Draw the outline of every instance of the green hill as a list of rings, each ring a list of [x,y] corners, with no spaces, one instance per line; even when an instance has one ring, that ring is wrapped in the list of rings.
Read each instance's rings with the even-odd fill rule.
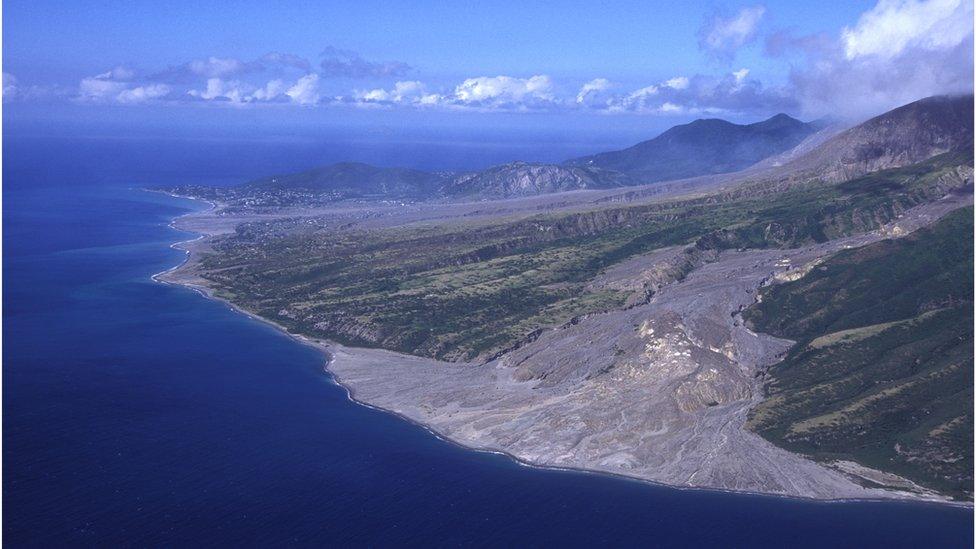
[[[767,399],[753,410],[749,425],[766,438],[785,448],[825,460],[849,459],[874,468],[886,470],[965,499],[973,498],[973,208],[956,211],[936,224],[901,239],[888,240],[837,254],[797,281],[765,288],[761,302],[744,313],[753,329],[798,341],[784,360],[768,370],[766,381]]]

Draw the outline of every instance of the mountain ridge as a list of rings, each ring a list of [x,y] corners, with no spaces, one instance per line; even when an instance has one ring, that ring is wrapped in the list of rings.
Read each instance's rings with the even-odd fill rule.
[[[628,173],[646,183],[737,171],[748,167],[764,159],[792,148],[817,129],[815,125],[802,122],[781,112],[765,120],[749,124],[737,124],[720,119],[699,119],[689,123],[672,127],[658,136],[621,150],[601,153],[569,160],[565,165],[599,167]]]
[[[600,189],[629,186],[637,184],[630,176],[620,172],[589,167],[567,167],[555,164],[537,163],[515,161],[475,172],[460,174],[452,178],[442,189],[443,194],[456,197],[473,195],[491,198],[504,198],[588,189]]]
[[[357,162],[342,162],[297,173],[259,178],[234,188],[240,193],[285,192],[319,196],[321,200],[365,198],[421,200],[438,199],[505,199],[571,191],[649,186],[634,193],[656,192],[650,184],[682,180],[685,188],[734,183],[739,180],[817,178],[833,183],[883,169],[900,167],[972,145],[973,95],[956,96],[936,96],[909,103],[844,130],[837,124],[826,124],[821,121],[806,123],[781,113],[753,124],[739,125],[720,119],[702,119],[673,127],[654,138],[625,149],[577,158],[561,164],[517,161],[468,172],[431,172],[407,168],[375,166]],[[653,165],[664,166],[657,171],[645,169]]]
[[[940,154],[973,147],[973,94],[948,96],[935,96],[921,99],[883,113],[841,132],[784,165],[788,169],[813,172],[826,181],[836,182],[883,169],[906,166]]]

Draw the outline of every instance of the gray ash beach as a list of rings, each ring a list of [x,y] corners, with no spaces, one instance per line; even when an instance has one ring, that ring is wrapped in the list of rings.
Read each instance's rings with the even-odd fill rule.
[[[818,463],[775,446],[745,428],[748,411],[762,399],[760,372],[781,357],[792,342],[748,330],[737,313],[754,302],[761,285],[798,277],[814,263],[839,250],[907,234],[972,201],[971,193],[916,207],[880,230],[793,250],[723,251],[679,281],[664,284],[646,304],[592,316],[545,332],[532,341],[484,364],[440,361],[377,349],[356,348],[291,333],[295,340],[318,347],[329,357],[327,368],[356,402],[393,413],[427,428],[435,435],[469,448],[506,454],[525,464],[611,474],[681,488],[698,488],[827,500],[895,499],[948,503],[952,500],[903,478],[848,462]],[[213,236],[232,232],[238,224],[255,218],[224,212],[220,205],[174,219],[174,227],[205,236],[174,245],[189,254],[183,265],[155,276],[158,281],[186,286],[214,298],[210,282],[199,275],[198,259],[209,251]],[[593,284],[615,286],[639,284],[655,277],[681,247],[639,256],[606,270]],[[398,222],[396,213],[383,216],[384,225],[446,215],[442,205],[410,207]],[[287,212],[287,215],[333,215],[376,223],[376,217],[355,207],[350,210]],[[274,319],[260,318],[285,331]],[[228,302],[243,314],[259,317]]]

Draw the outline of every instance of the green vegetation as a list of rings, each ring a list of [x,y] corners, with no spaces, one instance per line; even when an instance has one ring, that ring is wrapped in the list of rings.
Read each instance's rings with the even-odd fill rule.
[[[362,346],[372,346],[450,360],[486,359],[537,334],[540,329],[560,325],[577,316],[621,307],[629,296],[619,291],[589,290],[588,282],[603,269],[633,256],[676,244],[694,244],[702,248],[777,247],[800,245],[875,228],[909,207],[941,196],[962,179],[951,176],[960,164],[972,164],[971,155],[944,155],[916,167],[887,171],[837,186],[814,181],[785,183],[786,187],[771,190],[767,182],[748,185],[726,194],[664,203],[607,207],[585,212],[540,215],[518,220],[497,220],[492,223],[402,227],[394,229],[338,232],[297,229],[291,221],[243,225],[234,235],[216,240],[214,253],[202,258],[202,275],[214,283],[217,292],[256,314],[275,319],[297,332]],[[879,193],[877,181],[882,181],[886,191]]]
[[[912,235],[838,253],[801,279],[763,289],[761,302],[744,313],[754,329],[798,341],[783,361],[770,368],[766,381],[768,398],[751,412],[749,426],[766,438],[786,448],[824,460],[849,459],[874,468],[892,472],[963,499],[973,499],[973,208],[965,208]],[[885,188],[885,180],[871,177],[862,188]]]

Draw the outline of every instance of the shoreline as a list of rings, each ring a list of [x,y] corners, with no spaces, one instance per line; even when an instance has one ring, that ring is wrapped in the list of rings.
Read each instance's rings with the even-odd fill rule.
[[[440,433],[430,425],[406,416],[402,413],[357,399],[354,389],[345,383],[331,367],[335,357],[333,349],[340,348],[355,351],[357,347],[350,347],[290,332],[287,328],[270,319],[254,314],[223,298],[214,295],[210,288],[189,282],[164,280],[165,275],[172,274],[186,265],[190,260],[193,252],[185,246],[213,236],[209,233],[177,227],[177,220],[187,216],[212,212],[218,208],[218,204],[208,200],[155,190],[143,189],[144,191],[164,194],[171,197],[203,202],[209,205],[207,209],[190,212],[174,217],[167,226],[177,231],[198,234],[198,237],[171,243],[170,248],[184,251],[185,257],[176,265],[149,277],[154,282],[189,289],[208,299],[223,304],[235,312],[273,328],[281,334],[300,344],[313,347],[324,355],[325,361],[321,369],[329,378],[330,382],[344,390],[348,401],[369,409],[389,414],[407,423],[421,428],[439,440],[464,450],[492,454],[508,458],[519,466],[542,470],[548,470],[604,476],[622,480],[637,482],[655,487],[686,491],[700,491],[718,494],[737,494],[759,497],[765,497],[823,504],[870,503],[930,504],[973,510],[973,502],[958,501],[932,498],[906,492],[891,491],[892,497],[830,498],[765,492],[670,484],[637,476],[580,467],[539,464],[500,449],[467,445]]]

